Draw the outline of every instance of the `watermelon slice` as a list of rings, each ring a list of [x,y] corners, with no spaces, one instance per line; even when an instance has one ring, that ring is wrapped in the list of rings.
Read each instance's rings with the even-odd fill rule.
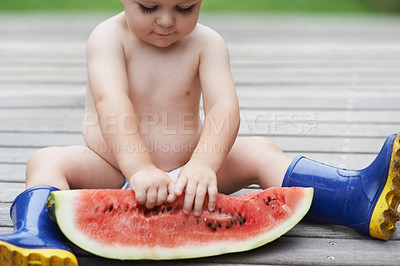
[[[53,215],[62,231],[69,240],[81,248],[96,255],[108,258],[125,260],[136,259],[177,259],[201,257],[249,250],[263,245],[276,239],[296,225],[307,212],[310,207],[313,195],[313,188],[271,188],[266,190],[254,192],[239,196],[218,195],[216,208],[214,212],[209,212],[205,207],[201,216],[185,215],[182,210],[183,202],[183,195],[172,204],[168,204],[149,210],[137,204],[133,190],[86,190],[56,191],[51,193],[48,202],[49,212]]]

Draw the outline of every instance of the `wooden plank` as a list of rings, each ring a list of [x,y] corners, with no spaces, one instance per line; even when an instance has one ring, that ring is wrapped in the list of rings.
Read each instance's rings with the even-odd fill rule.
[[[45,107],[48,108],[62,108],[73,107],[71,108],[83,107],[85,104],[85,98],[81,95],[77,95],[79,96],[61,97],[19,97],[4,97],[0,98],[0,104],[1,108],[20,108],[18,107],[25,108],[37,108],[37,107],[41,108]]]
[[[397,265],[392,255],[397,253],[397,251],[400,247],[400,242],[396,241],[384,242],[377,240],[364,239],[363,241],[351,239],[334,239],[291,237],[281,237],[280,239],[259,248],[250,251],[207,258],[189,260],[185,260],[184,262],[188,264],[197,263],[245,264],[266,265],[281,265],[279,264],[292,265],[314,264],[321,265],[354,265],[355,261],[359,265]],[[131,265],[135,264],[146,265],[174,265],[182,261],[163,261],[159,262],[151,261],[141,261],[137,262],[129,261],[120,261],[103,259],[95,257],[88,257],[80,256],[79,261],[80,265]]]
[[[11,203],[17,195],[24,191],[25,189],[25,185],[24,183],[20,183],[2,182],[0,180],[0,187],[2,192],[0,195],[0,203]]]
[[[11,225],[10,226],[6,226],[4,227],[0,226],[0,235],[10,234],[13,233],[13,229]]]
[[[398,96],[391,98],[373,99],[364,99],[360,100],[349,97],[344,97],[340,99],[324,98],[322,97],[318,99],[317,97],[305,98],[300,97],[298,98],[282,98],[278,99],[270,98],[264,98],[262,97],[254,99],[248,99],[248,97],[239,97],[239,101],[241,109],[257,109],[266,108],[270,110],[273,109],[300,110],[308,110],[312,111],[327,110],[400,110],[398,103],[400,99]]]
[[[250,121],[242,121],[239,132],[240,136],[257,135],[262,135],[267,137],[276,136],[288,137],[293,136],[301,137],[301,136],[313,138],[314,137],[325,137],[348,138],[359,138],[372,137],[385,138],[390,135],[399,131],[400,126],[398,123],[392,124],[362,124],[340,123],[324,123],[318,121],[314,123],[311,121],[297,121],[293,124],[286,123],[288,124],[283,125],[279,122],[275,123],[271,122],[267,123],[257,123]]]
[[[8,227],[12,226],[12,222],[10,218],[10,211],[11,203],[9,202],[6,203],[0,202],[0,228],[4,227]],[[1,231],[0,233],[1,235]]]
[[[128,261],[110,260],[97,257],[86,254],[78,257],[79,265],[96,265],[100,266],[125,265],[227,265],[275,265],[279,264],[292,265],[308,264],[327,265],[351,265],[355,262],[359,265],[396,265],[396,257],[392,255],[397,253],[398,245],[398,241],[383,242],[364,238],[361,240],[327,238],[329,239],[312,238],[288,237],[284,236],[276,241],[255,250],[241,253],[194,260],[168,261]],[[0,234],[12,233],[12,227],[0,227]]]
[[[3,182],[21,182],[19,183],[25,182],[25,175],[26,165],[25,163],[17,164],[0,163],[0,181]]]
[[[0,99],[4,99],[14,97],[18,99],[41,97],[46,98],[69,97],[80,97],[84,98],[86,93],[86,84],[75,84],[71,83],[59,84],[27,84],[22,83],[18,84],[0,84]]]
[[[381,71],[386,69],[390,70],[400,68],[400,64],[397,60],[389,59],[381,59],[377,58],[373,60],[362,57],[356,59],[352,58],[338,58],[334,59],[312,58],[301,60],[286,58],[282,58],[282,60],[266,60],[263,58],[259,59],[255,58],[236,58],[231,59],[231,68],[234,69],[252,68],[263,69],[270,69],[276,71],[280,70],[284,71],[296,69],[304,69],[311,70],[309,69],[339,70],[353,73],[358,70],[365,71],[374,71],[376,70]]]
[[[398,123],[398,118],[400,114],[400,111],[394,110],[389,111],[381,110],[317,110],[313,111],[307,110],[287,110],[281,109],[269,110],[267,108],[258,110],[252,109],[248,110],[243,108],[241,111],[242,122],[244,120],[262,122],[290,122],[294,117],[300,120],[310,120],[315,122],[316,118],[318,123],[323,122],[344,122],[356,124],[359,123],[367,124],[374,123]],[[0,117],[2,115],[0,110]]]
[[[56,133],[0,133],[0,146],[5,147],[36,147],[38,148],[50,146],[63,146],[80,145],[84,145],[83,137],[82,134],[77,133],[70,134],[60,133],[54,134]]]
[[[0,162],[2,166],[5,166],[10,163],[15,164],[22,164],[26,163],[29,157],[33,152],[37,150],[37,148],[4,148],[0,147]]]

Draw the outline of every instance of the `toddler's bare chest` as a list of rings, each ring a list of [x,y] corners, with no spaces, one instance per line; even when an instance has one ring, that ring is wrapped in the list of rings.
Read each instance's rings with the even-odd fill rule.
[[[145,57],[129,62],[128,63],[127,73],[131,96],[144,98],[149,100],[154,97],[158,99],[165,98],[165,99],[185,96],[189,96],[193,94],[197,94],[196,91],[200,90],[199,79],[199,69],[198,62],[194,59],[178,57],[176,58],[169,58]]]

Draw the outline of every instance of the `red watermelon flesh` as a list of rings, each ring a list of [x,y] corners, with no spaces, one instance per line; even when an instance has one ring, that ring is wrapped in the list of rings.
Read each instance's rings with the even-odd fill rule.
[[[182,212],[183,195],[172,204],[166,204],[150,210],[136,203],[134,192],[130,190],[80,190],[52,192],[49,200],[49,204],[60,227],[67,238],[81,248],[99,256],[118,259],[171,259],[200,257],[247,250],[257,247],[272,241],[288,231],[301,220],[308,210],[311,204],[313,190],[305,188],[272,188],[235,197],[219,194],[215,211],[209,212],[205,207],[201,216],[187,215]]]

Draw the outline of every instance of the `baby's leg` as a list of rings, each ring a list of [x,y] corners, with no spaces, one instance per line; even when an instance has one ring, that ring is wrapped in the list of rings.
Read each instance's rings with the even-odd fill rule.
[[[281,187],[285,173],[292,160],[290,157],[285,154],[274,144],[266,138],[262,137],[246,137],[244,138],[238,138],[227,157],[217,175],[218,181],[218,190],[222,193],[232,193],[250,184],[259,184],[262,188],[275,187]]]
[[[314,187],[314,193],[313,203],[307,216],[309,221],[344,225],[354,229],[359,233],[381,239],[388,240],[396,228],[395,224],[400,218],[398,207],[400,200],[400,133],[388,137],[376,158],[368,167],[360,170],[351,170],[341,169],[314,161],[298,155],[293,161],[265,139],[255,138],[239,139],[232,150],[218,175],[218,184],[221,192],[229,193],[251,183],[258,183],[263,189],[270,186],[301,187]]]
[[[39,150],[32,154],[27,163],[26,178],[26,187],[28,188],[40,185],[46,185],[55,187],[63,190],[67,189],[88,188],[121,188],[126,181],[120,171],[115,168],[109,163],[89,148],[82,146],[71,146],[69,147],[52,147]]]

